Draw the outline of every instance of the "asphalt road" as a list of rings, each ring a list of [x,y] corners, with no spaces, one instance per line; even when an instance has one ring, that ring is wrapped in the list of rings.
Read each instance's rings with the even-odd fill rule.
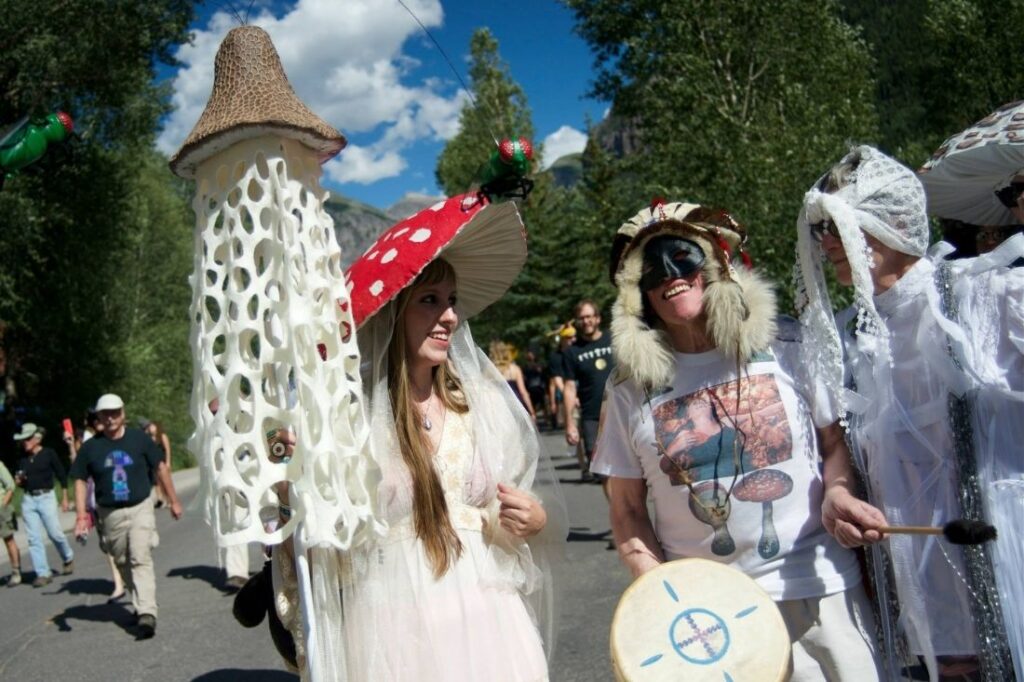
[[[245,682],[292,682],[298,678],[286,672],[264,625],[250,630],[240,627],[231,615],[232,596],[225,591],[211,532],[195,511],[175,523],[165,511],[157,511],[161,544],[154,552],[160,610],[156,638],[137,642],[129,605],[105,603],[112,586],[106,557],[97,549],[95,533],[85,548],[76,545],[76,572],[70,577],[56,577],[48,587],[0,587],[0,680],[27,682],[73,679],[77,682],[142,681]],[[560,587],[561,623],[559,641],[551,667],[551,679],[556,682],[613,680],[608,655],[608,634],[614,607],[630,579],[608,544],[607,507],[599,486],[580,483],[574,457],[569,459],[561,432],[542,435],[565,493],[570,519],[567,578]],[[186,504],[194,497],[198,477],[195,470],[175,473],[176,486]],[[27,583],[33,578],[23,532],[18,532]],[[6,553],[0,549],[0,576],[9,574]],[[48,547],[51,567],[61,565],[55,549]],[[74,516],[64,514],[65,529],[73,527]],[[261,564],[255,550],[250,557],[253,570]]]

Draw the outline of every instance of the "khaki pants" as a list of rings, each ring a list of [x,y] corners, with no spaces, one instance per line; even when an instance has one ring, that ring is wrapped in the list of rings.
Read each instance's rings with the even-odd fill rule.
[[[156,532],[153,499],[152,495],[135,506],[123,508],[97,507],[99,530],[103,535],[107,552],[112,557],[130,595],[137,615],[147,614],[157,617],[157,609],[154,570],[151,552],[157,537]]]
[[[873,635],[875,628],[872,609],[861,584],[849,590],[819,598],[801,599],[776,602],[786,623],[792,643],[792,671],[791,682],[817,681],[840,682],[870,682],[882,679],[878,663],[878,653]]]

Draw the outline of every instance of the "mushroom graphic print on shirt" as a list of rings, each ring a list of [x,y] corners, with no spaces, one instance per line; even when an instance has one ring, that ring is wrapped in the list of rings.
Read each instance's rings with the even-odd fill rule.
[[[751,473],[738,483],[733,492],[734,499],[762,503],[762,535],[758,545],[758,552],[764,559],[769,559],[778,554],[780,547],[778,536],[774,526],[772,503],[791,493],[793,486],[793,479],[784,472],[773,469],[763,469]]]
[[[675,397],[653,407],[654,427],[665,452],[659,464],[673,486],[684,487],[690,510],[698,520],[711,526],[714,533],[711,549],[716,555],[727,556],[736,550],[727,526],[729,507],[739,501],[762,503],[762,538],[758,545],[758,554],[767,559],[778,553],[780,545],[772,519],[772,503],[791,493],[793,481],[783,472],[767,468],[792,459],[792,430],[773,374],[746,376],[742,383],[742,394],[737,405],[737,381],[731,381],[702,388],[692,393]],[[731,498],[727,503],[724,496],[735,482]],[[693,494],[685,488],[688,478],[693,487]]]

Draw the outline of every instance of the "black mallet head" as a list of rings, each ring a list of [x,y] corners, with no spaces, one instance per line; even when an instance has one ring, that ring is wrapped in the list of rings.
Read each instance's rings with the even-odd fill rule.
[[[960,545],[975,545],[996,539],[997,532],[995,527],[978,520],[958,519],[946,524],[943,528],[943,534],[950,543]]]

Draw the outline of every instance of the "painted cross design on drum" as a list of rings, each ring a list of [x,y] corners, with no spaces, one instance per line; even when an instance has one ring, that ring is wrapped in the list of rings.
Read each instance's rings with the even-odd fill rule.
[[[728,652],[731,644],[731,634],[727,623],[720,615],[708,609],[699,607],[690,607],[679,612],[672,621],[668,629],[668,639],[673,650],[686,662],[697,665],[709,665],[722,660]],[[741,610],[733,616],[737,620],[744,618],[755,612],[759,608],[755,605]],[[663,583],[666,592],[673,601],[678,603],[680,598],[666,579]],[[649,657],[641,662],[641,667],[649,666],[661,660],[665,655],[660,653]],[[724,681],[731,682],[732,677],[724,671]]]
[[[701,665],[709,664],[721,659],[729,649],[730,636],[727,626],[721,618],[709,610],[698,608],[692,608],[679,613],[669,628],[669,637],[677,654],[689,662]]]

